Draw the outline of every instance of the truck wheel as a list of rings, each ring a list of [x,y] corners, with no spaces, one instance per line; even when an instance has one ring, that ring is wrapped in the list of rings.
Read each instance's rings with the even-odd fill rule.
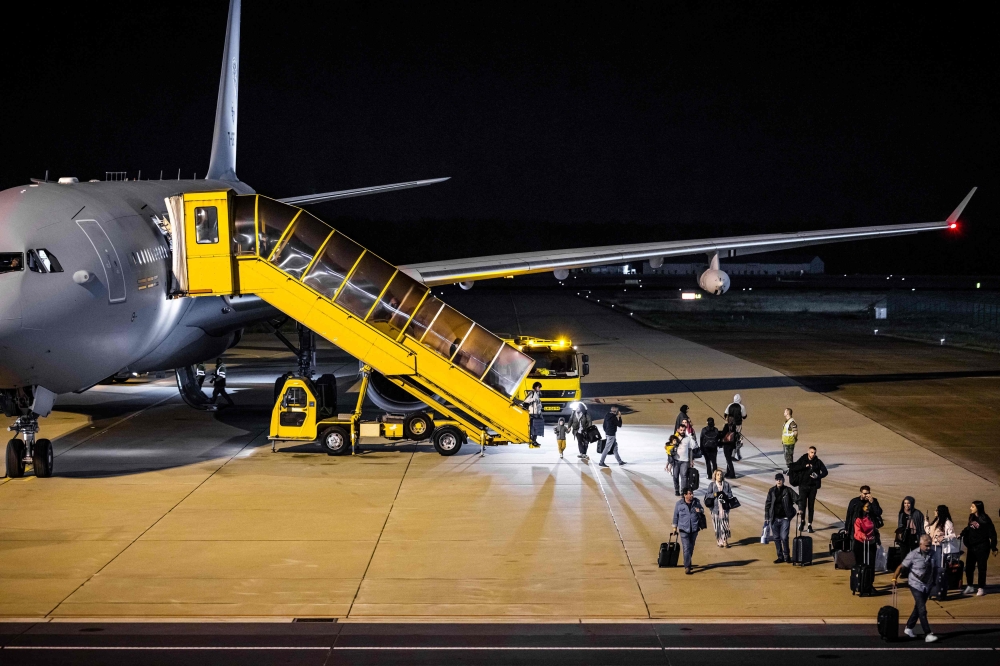
[[[351,450],[351,441],[347,430],[339,426],[331,426],[323,431],[320,437],[320,443],[324,450],[330,455],[343,455]]]
[[[24,464],[23,460],[25,451],[23,441],[16,439],[12,439],[8,441],[6,449],[6,470],[8,478],[21,478],[24,474]]]
[[[35,475],[40,478],[48,478],[52,476],[53,470],[53,449],[50,440],[46,439],[40,439],[35,442],[33,453],[33,460]]]
[[[428,414],[421,412],[416,412],[406,417],[403,426],[404,438],[414,441],[420,441],[425,440],[431,436],[434,428],[432,419]]]
[[[434,432],[433,441],[434,446],[438,453],[443,456],[450,456],[456,454],[460,449],[465,439],[464,433],[454,426],[443,426]]]

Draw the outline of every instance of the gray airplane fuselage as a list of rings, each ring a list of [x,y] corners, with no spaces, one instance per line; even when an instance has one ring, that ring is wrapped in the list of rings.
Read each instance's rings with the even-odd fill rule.
[[[59,261],[64,272],[41,273],[27,269],[0,273],[0,390],[40,385],[56,393],[79,391],[121,371],[144,372],[173,369],[209,359],[228,349],[241,326],[268,316],[273,310],[257,298],[168,298],[171,270],[168,241],[154,220],[167,218],[164,198],[182,192],[230,189],[246,194],[254,191],[241,182],[202,180],[117,181],[24,185],[0,192],[0,253],[23,253],[26,260],[29,249],[45,249]],[[89,279],[81,284],[74,276],[83,270]]]

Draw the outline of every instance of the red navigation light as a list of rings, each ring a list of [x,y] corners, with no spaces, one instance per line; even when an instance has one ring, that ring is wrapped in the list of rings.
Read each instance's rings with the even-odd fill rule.
[[[957,229],[957,223],[952,222],[949,226],[950,229]]]

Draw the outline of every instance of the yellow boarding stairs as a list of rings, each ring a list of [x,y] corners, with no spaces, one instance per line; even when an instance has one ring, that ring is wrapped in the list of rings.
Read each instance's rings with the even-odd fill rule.
[[[478,445],[529,442],[529,416],[512,398],[533,364],[532,359],[433,296],[430,289],[304,210],[258,195],[238,195],[230,191],[184,193],[167,199],[173,238],[173,296],[225,296],[254,294],[377,371],[399,387],[447,417]],[[300,418],[287,418],[288,426],[273,418],[271,440],[311,441],[344,419],[307,418],[298,426]],[[309,412],[309,397],[316,398],[308,380],[291,378],[284,387],[300,386],[310,391],[303,404]],[[351,422],[351,444],[358,438],[360,408]]]

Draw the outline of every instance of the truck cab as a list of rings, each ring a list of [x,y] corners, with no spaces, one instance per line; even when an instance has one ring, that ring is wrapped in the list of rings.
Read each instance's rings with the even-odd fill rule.
[[[589,374],[589,355],[579,353],[569,338],[561,338],[553,340],[521,335],[504,340],[534,360],[534,366],[524,379],[517,390],[516,397],[523,400],[533,384],[538,381],[542,384],[541,395],[544,415],[556,418],[560,416],[569,417],[572,413],[571,405],[581,399],[581,378]]]

